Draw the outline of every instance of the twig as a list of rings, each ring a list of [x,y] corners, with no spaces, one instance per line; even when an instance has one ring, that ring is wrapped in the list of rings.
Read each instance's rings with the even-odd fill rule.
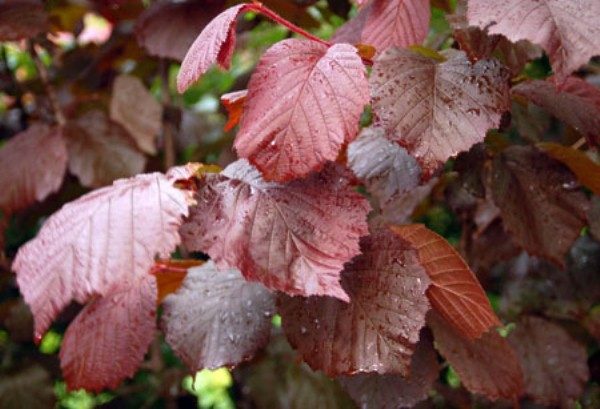
[[[28,41],[28,48],[32,57],[45,90],[51,104],[56,122],[61,126],[66,125],[66,119],[57,97],[56,93],[53,87],[50,83],[48,73],[46,68],[41,60],[37,51],[35,45],[32,41]]]
[[[574,143],[571,147],[576,150],[577,150],[581,147],[586,143],[586,138],[584,137],[582,137]]]

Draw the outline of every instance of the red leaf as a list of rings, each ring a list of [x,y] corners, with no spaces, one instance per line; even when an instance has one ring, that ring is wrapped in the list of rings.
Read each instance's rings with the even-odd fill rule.
[[[534,317],[524,317],[509,336],[509,340],[520,359],[524,373],[526,394],[533,398],[536,402],[549,406],[572,407],[575,401],[582,395],[590,374],[587,363],[587,352],[585,347],[576,341],[561,327],[549,321]]]
[[[424,337],[422,332],[420,341],[412,357],[409,377],[396,375],[360,374],[349,377],[342,377],[340,381],[343,387],[362,409],[386,409],[409,408],[426,399],[435,381],[438,377],[440,369],[430,335]]]
[[[533,147],[511,146],[503,151],[494,161],[493,168],[492,190],[494,201],[500,209],[504,225],[512,234],[516,242],[530,254],[544,257],[560,266],[564,266],[564,257],[586,223],[586,214],[589,207],[589,201],[578,186],[575,176],[563,165]]]
[[[152,266],[156,255],[167,257],[180,241],[177,231],[187,210],[185,195],[179,190],[171,186],[163,175],[155,173],[117,181],[111,186],[94,191],[66,205],[47,220],[36,238],[21,247],[13,264],[20,289],[35,318],[36,339],[39,339],[59,312],[72,300],[84,304],[92,295],[109,295],[116,284],[147,274]]]
[[[537,80],[525,82],[513,87],[512,93],[523,96],[540,106],[556,117],[568,124],[590,140],[600,144],[600,89],[582,79],[574,77],[567,77],[562,85],[557,85],[554,78],[545,81]]]
[[[429,0],[373,0],[360,10],[357,16],[339,29],[334,38],[335,42],[361,43],[373,45],[379,53],[391,47],[405,47],[422,43],[428,34],[431,13]]]
[[[195,0],[183,1],[159,0],[152,3],[136,20],[135,33],[138,43],[147,50],[149,55],[165,58],[169,58],[179,61],[183,60],[188,50],[202,30],[221,11],[225,1],[221,0],[204,1],[200,2]]]
[[[247,279],[260,282],[269,288],[296,295],[329,295],[345,300],[349,299],[339,284],[339,275],[344,263],[359,253],[359,237],[368,233],[366,218],[369,208],[365,199],[353,191],[345,174],[334,164],[320,174],[313,174],[309,178],[284,185],[266,182],[261,179],[260,173],[243,159],[228,166],[221,175],[207,174],[197,194],[197,205],[190,209],[191,216],[181,230],[186,247],[191,250],[206,252],[221,267],[238,267]]]
[[[205,73],[215,64],[217,64],[225,69],[229,68],[236,40],[235,31],[235,21],[238,15],[249,7],[247,4],[240,4],[235,6],[231,7],[220,14],[207,25],[193,43],[184,58],[177,79],[177,87],[179,92],[182,93]]]
[[[321,169],[327,161],[335,161],[342,145],[351,141],[357,136],[360,116],[368,102],[368,85],[363,64],[354,47],[347,44],[336,44],[329,48],[322,44],[306,40],[289,39],[277,43],[264,54],[249,83],[247,102],[234,146],[240,156],[249,159],[262,173],[266,180],[286,181],[304,176],[312,171]]]
[[[488,130],[499,125],[502,113],[510,109],[508,82],[508,71],[493,60],[482,60],[472,65],[462,52],[451,53],[445,61],[423,55],[409,50],[389,49],[376,59],[371,77],[373,108],[377,125],[381,126],[389,133],[390,137],[404,147],[421,162],[425,174],[431,174],[449,158],[483,140]]]
[[[523,392],[523,375],[517,357],[508,342],[497,333],[495,329],[491,329],[478,339],[472,340],[465,339],[462,335],[435,314],[431,314],[428,318],[428,322],[434,334],[436,348],[443,355],[456,371],[465,387],[471,392],[481,394],[492,400],[502,399],[516,400]]]
[[[421,170],[415,159],[409,155],[405,149],[392,142],[385,137],[385,132],[380,128],[364,128],[358,139],[352,142],[348,147],[348,165],[352,170],[365,184],[368,191],[377,198],[381,207],[385,207],[391,201],[416,188],[419,183]]]
[[[528,40],[543,47],[550,59],[555,74],[562,79],[589,61],[592,56],[600,54],[600,27],[597,22],[597,17],[600,13],[600,3],[596,0],[581,0],[577,1],[563,0],[510,0],[491,3],[487,0],[469,0],[467,13],[469,24],[488,30],[492,34],[500,34],[506,36],[510,41]]]
[[[75,120],[68,123],[65,129],[65,138],[69,155],[69,171],[78,177],[81,184],[87,187],[99,187],[107,185],[120,178],[128,177],[141,173],[144,169],[146,162],[144,155],[137,150],[129,134],[120,126],[112,121],[101,110],[92,110]]]
[[[420,262],[429,275],[432,283],[427,292],[433,308],[463,335],[469,338],[478,338],[492,326],[500,325],[500,321],[492,310],[486,295],[474,274],[453,247],[440,236],[422,225],[404,225],[390,228],[403,239],[407,241],[417,250]]]
[[[138,368],[155,334],[156,326],[155,322],[157,293],[155,279],[148,274],[120,282],[105,296],[94,300],[83,309],[69,326],[63,340],[60,353],[61,366],[68,388],[72,390],[83,388],[89,391],[100,391],[105,388],[114,389],[126,378],[132,376]]]
[[[0,5],[0,41],[13,41],[32,38],[48,29],[48,17],[44,9],[44,4],[39,0],[10,0],[8,1],[2,1]]]
[[[313,369],[321,370],[330,376],[352,374],[360,372],[397,373],[408,376],[412,356],[421,329],[425,324],[425,316],[430,307],[425,292],[430,283],[426,273],[421,266],[416,253],[402,240],[386,229],[361,239],[362,254],[346,265],[342,277],[342,286],[351,298],[349,303],[330,297],[282,297],[279,307],[285,333],[291,343]]]
[[[154,275],[156,279],[158,295],[157,298],[157,304],[161,304],[166,296],[177,291],[181,286],[183,281],[187,275],[189,268],[200,266],[205,262],[201,260],[191,259],[186,260],[168,259],[166,260],[157,260],[153,267],[151,269],[150,274]]]
[[[23,209],[37,201],[41,201],[60,188],[67,165],[67,153],[60,129],[41,124],[33,124],[29,128],[13,137],[0,148],[0,196],[0,209],[7,214]]]
[[[155,140],[162,128],[162,122],[163,110],[162,106],[145,87],[141,80],[136,77],[128,75],[120,75],[114,80],[110,106],[110,118],[122,126],[133,138],[136,142],[139,149],[148,154],[156,154],[156,147]]]
[[[209,261],[202,266],[190,269],[181,289],[166,298],[164,305],[164,313],[162,320],[166,340],[191,370],[195,371],[205,368],[215,369],[224,366],[234,366],[250,358],[268,343],[271,329],[271,321],[275,308],[272,293],[260,284],[247,282],[238,270],[232,269],[219,271],[213,262]]]
[[[228,122],[225,124],[224,129],[225,131],[229,131],[235,127],[238,123],[243,113],[244,106],[247,98],[248,90],[242,90],[225,94],[221,96],[221,101],[226,109],[229,115]]]

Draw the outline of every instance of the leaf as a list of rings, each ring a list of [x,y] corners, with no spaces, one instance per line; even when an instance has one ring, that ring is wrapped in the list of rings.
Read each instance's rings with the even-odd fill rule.
[[[191,268],[181,288],[165,300],[162,322],[167,342],[190,369],[194,371],[206,368],[215,369],[224,366],[232,367],[250,358],[268,343],[271,329],[271,321],[275,308],[272,293],[260,284],[247,282],[238,270],[230,269],[219,271],[214,262],[210,261],[199,267]]]
[[[224,128],[225,131],[229,131],[235,127],[239,122],[244,110],[244,106],[246,102],[248,91],[246,90],[242,90],[225,94],[221,96],[221,101],[227,111],[229,116],[228,121],[225,125]]]
[[[202,31],[194,41],[184,58],[177,79],[177,89],[181,94],[210,69],[215,63],[225,69],[229,68],[236,40],[235,31],[236,26],[235,21],[238,15],[246,10],[249,6],[244,3],[229,8],[220,14],[204,27]]]
[[[59,189],[62,183],[67,164],[67,151],[59,128],[36,123],[7,141],[0,149],[0,198],[0,210],[9,214],[27,207],[37,201],[41,201],[51,194]]]
[[[545,81],[538,80],[530,81],[519,84],[512,89],[513,94],[523,96],[574,128],[590,140],[600,144],[600,89],[582,79],[569,76],[561,86],[557,86],[555,77]]]
[[[335,160],[343,144],[352,141],[358,134],[360,116],[368,102],[368,85],[363,64],[354,47],[347,44],[336,44],[329,48],[322,44],[306,40],[288,39],[275,44],[263,55],[249,82],[247,101],[234,146],[240,156],[246,158],[260,170],[266,180],[285,181],[305,176],[312,171],[321,169],[327,161]]]
[[[410,408],[427,398],[428,394],[439,374],[440,369],[430,336],[423,338],[423,331],[421,339],[412,357],[410,372],[408,378],[397,375],[360,374],[349,377],[343,377],[339,380],[344,388],[362,409],[389,409]]]
[[[322,174],[313,174],[306,179],[292,182],[284,185],[262,180],[259,172],[244,160],[240,160],[228,166],[221,175],[208,174],[199,188],[196,199],[197,205],[190,209],[191,215],[181,230],[183,240],[188,250],[205,252],[221,267],[234,267],[239,269],[248,280],[260,282],[269,288],[295,295],[329,295],[345,300],[349,299],[339,284],[339,275],[344,263],[359,253],[359,238],[368,232],[366,218],[369,208],[367,201],[353,190],[349,183],[347,175],[337,166],[331,165]]]
[[[187,275],[189,268],[200,266],[205,263],[204,261],[195,259],[181,260],[167,259],[169,260],[157,260],[151,269],[150,274],[154,275],[156,279],[158,295],[157,298],[157,304],[161,304],[166,296],[177,291],[181,286],[183,281]]]
[[[405,149],[386,139],[384,131],[380,128],[364,128],[358,139],[352,142],[348,147],[348,165],[352,170],[365,184],[369,192],[377,198],[382,207],[395,198],[410,191],[418,186],[420,179],[420,168],[415,159],[408,154]]]
[[[483,140],[488,130],[499,125],[502,113],[510,109],[508,86],[508,71],[494,60],[482,60],[472,65],[461,51],[449,55],[447,60],[442,62],[413,51],[392,48],[381,54],[375,61],[371,77],[373,111],[375,115],[375,124],[385,128],[390,138],[406,148],[421,164],[425,174],[430,175],[449,158]]]
[[[11,0],[9,1],[3,1],[0,5],[0,41],[13,41],[32,38],[48,29],[48,17],[44,9],[44,4],[39,0]]]
[[[334,37],[334,41],[351,43],[355,44],[360,43],[371,45],[381,52],[391,47],[406,47],[417,44],[421,44],[425,39],[428,33],[431,14],[430,4],[429,0],[373,0],[360,9],[357,16],[340,28]]]
[[[491,4],[486,0],[469,0],[467,14],[469,24],[486,30],[491,34],[500,34],[505,36],[511,41],[528,40],[541,46],[549,56],[555,74],[562,79],[589,61],[592,56],[600,54],[600,27],[597,23],[596,17],[600,12],[600,3],[595,0],[568,1],[564,0],[510,0]]]
[[[508,342],[497,333],[495,329],[491,329],[483,334],[480,338],[472,340],[466,339],[443,319],[432,313],[428,318],[429,325],[433,332],[437,350],[442,354],[457,373],[465,387],[471,392],[481,394],[493,401],[501,398],[511,400],[515,400],[523,394],[523,375],[517,357]]]
[[[63,339],[60,352],[61,366],[68,388],[72,390],[83,388],[89,391],[98,392],[106,388],[114,389],[126,378],[132,376],[138,369],[150,344],[154,338],[156,327],[156,301],[157,293],[155,279],[148,275],[126,279],[117,283],[106,296],[95,299],[82,310],[68,327]]]
[[[69,171],[79,178],[81,184],[87,187],[99,187],[110,184],[116,179],[132,176],[142,172],[145,168],[146,160],[143,154],[136,149],[128,133],[120,126],[113,122],[101,110],[92,110],[73,121],[68,123],[65,132],[65,138],[69,155]]]
[[[162,119],[163,111],[162,106],[145,87],[143,83],[136,77],[128,75],[120,75],[113,81],[113,88],[110,106],[110,118],[127,130],[136,142],[138,147],[144,152],[150,154],[156,154],[156,149],[155,140],[162,128]]]
[[[486,295],[474,274],[453,247],[440,236],[423,226],[415,224],[416,225],[393,226],[391,230],[408,243],[418,252],[419,260],[431,280],[431,285],[426,292],[433,308],[463,336],[470,338],[478,338],[489,329],[500,324],[499,320],[492,310]]]
[[[305,364],[298,361],[294,352],[282,335],[273,339],[267,349],[266,356],[255,364],[246,368],[240,367],[237,371],[243,378],[243,386],[242,391],[256,409],[294,409],[307,408],[330,409],[351,409],[355,407],[352,401],[337,383],[320,372],[313,371]]]
[[[194,40],[211,20],[219,14],[225,2],[223,0],[199,1],[192,0],[182,1],[160,0],[151,3],[149,7],[137,18],[135,26],[135,33],[138,43],[147,51],[149,55],[182,61]]]
[[[109,295],[116,284],[147,274],[152,266],[156,255],[166,257],[181,240],[177,232],[187,211],[185,195],[179,190],[171,186],[163,175],[155,173],[117,181],[111,186],[94,191],[66,205],[46,221],[36,238],[21,247],[13,264],[20,290],[35,318],[35,336],[38,341],[59,312],[72,300],[83,303],[95,295]]]
[[[577,182],[574,175],[561,163],[549,157],[533,147],[511,146],[495,159],[493,166],[492,189],[494,201],[500,209],[504,225],[512,234],[516,242],[529,253],[547,258],[560,266],[564,265],[564,257],[586,223],[586,213],[590,203],[584,193],[577,189]]]
[[[386,229],[361,239],[361,254],[346,265],[342,277],[342,286],[350,297],[350,303],[329,297],[312,297],[308,298],[283,296],[279,305],[284,331],[290,343],[313,369],[322,371],[329,376],[346,375],[364,372],[375,372],[380,374],[399,373],[408,377],[411,360],[421,329],[425,324],[425,316],[430,307],[425,292],[429,284],[426,273],[420,264],[416,253],[402,240]]]
[[[16,373],[12,373],[8,374],[4,373],[0,380],[0,407],[5,408],[18,409],[41,408],[55,408],[55,398],[52,386],[52,380],[46,370],[42,366],[34,365],[23,369]]]
[[[381,214],[372,219],[370,223],[397,224],[402,224],[409,223],[412,215],[418,207],[430,194],[439,181],[439,177],[434,177],[425,183],[418,186],[410,191],[395,197],[381,209]]]
[[[587,352],[584,346],[575,341],[562,327],[544,319],[531,316],[525,316],[507,338],[520,359],[524,374],[526,394],[533,398],[538,403],[551,406],[570,407],[574,404],[573,400],[577,399],[583,394],[584,388],[590,376],[587,361]]]

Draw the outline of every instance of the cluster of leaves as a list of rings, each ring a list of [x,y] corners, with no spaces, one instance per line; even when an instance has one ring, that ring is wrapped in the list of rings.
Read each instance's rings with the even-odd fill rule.
[[[37,71],[39,89],[28,126],[0,147],[0,208],[6,225],[56,192],[76,196],[65,188],[75,176],[84,188],[98,188],[68,202],[45,221],[37,234],[6,261],[32,314],[36,343],[74,302],[83,306],[67,327],[60,348],[60,366],[68,388],[97,392],[118,387],[142,366],[160,370],[160,341],[148,362],[143,361],[160,328],[168,345],[191,371],[235,366],[241,394],[259,407],[330,407],[397,408],[421,405],[517,405],[521,402],[557,407],[590,406],[600,403],[597,371],[600,291],[594,286],[600,267],[600,168],[597,147],[600,143],[600,90],[595,84],[600,68],[591,58],[600,54],[600,3],[596,0],[524,0],[490,1],[358,0],[355,15],[324,40],[316,26],[336,26],[331,10],[346,14],[348,2],[282,2],[156,1],[147,8],[135,1],[96,2],[93,9],[116,24],[109,40],[89,53],[93,62],[73,81],[65,77],[70,60],[45,32],[77,31],[80,9],[66,1],[46,8],[34,0],[16,0],[0,5],[0,41],[23,40]],[[224,168],[192,162],[176,167],[175,132],[185,120],[171,91],[169,59],[182,61],[174,79],[178,91],[189,97],[198,81],[234,64],[237,37],[251,19],[269,19],[294,34],[275,43],[258,57],[250,75],[220,97],[230,116],[224,129],[236,132],[232,147],[240,159],[220,158]],[[449,231],[430,221],[438,210],[454,217],[461,230],[459,243],[448,242]],[[8,82],[22,105],[32,94],[8,69]],[[29,366],[10,381],[33,378],[43,383],[48,374],[39,366]],[[53,79],[44,55],[65,64]],[[0,388],[0,403],[19,399]],[[132,26],[138,45],[130,46]],[[131,55],[140,59],[131,71]],[[160,150],[164,163],[152,160]]]

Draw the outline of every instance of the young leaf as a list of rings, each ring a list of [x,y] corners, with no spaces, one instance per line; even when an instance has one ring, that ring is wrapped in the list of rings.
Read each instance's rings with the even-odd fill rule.
[[[243,113],[244,106],[246,102],[248,91],[246,90],[242,90],[225,94],[221,96],[221,101],[227,111],[229,116],[228,121],[224,127],[224,131],[229,131],[235,127],[238,123]]]
[[[72,122],[68,122],[64,132],[69,156],[69,171],[78,177],[81,184],[87,187],[99,187],[107,185],[120,178],[128,177],[141,173],[144,169],[146,162],[144,155],[137,150],[128,133],[121,126],[111,121],[101,110],[93,110],[86,113]]]
[[[492,310],[486,295],[474,274],[453,247],[440,236],[422,225],[406,225],[402,226],[392,226],[392,231],[408,242],[418,252],[419,260],[431,279],[431,285],[427,292],[432,307],[462,335],[468,338],[478,338],[492,327],[500,325],[500,321]]]
[[[197,37],[188,51],[183,60],[180,71],[177,78],[177,88],[181,94],[204,74],[215,64],[227,69],[229,67],[235,46],[236,38],[235,32],[236,26],[235,21],[238,15],[248,8],[247,4],[242,3],[229,8],[221,13],[208,24]]]
[[[213,262],[209,261],[202,266],[191,268],[180,289],[165,299],[162,323],[167,341],[191,370],[195,371],[205,368],[213,369],[225,366],[234,366],[250,358],[268,343],[271,329],[271,321],[275,308],[272,293],[260,284],[247,282],[238,270],[232,269],[219,271]]]
[[[462,52],[451,53],[445,61],[423,55],[414,51],[391,48],[381,54],[375,61],[371,78],[373,110],[376,118],[375,123],[387,131],[391,139],[403,146],[421,163],[425,174],[430,175],[449,158],[483,140],[488,130],[499,125],[502,113],[510,109],[510,102],[508,86],[508,71],[494,60],[482,60],[472,65]]]
[[[420,168],[415,159],[407,153],[405,149],[387,139],[382,128],[364,128],[358,139],[352,142],[348,147],[348,165],[352,170],[365,184],[369,192],[376,197],[382,207],[389,203],[393,199],[412,190],[418,186],[420,179]]]
[[[185,194],[171,185],[163,175],[155,173],[117,181],[111,186],[94,191],[66,205],[47,220],[37,237],[20,248],[13,264],[20,290],[34,315],[36,339],[39,339],[59,312],[72,300],[83,303],[94,295],[109,295],[116,284],[148,273],[157,255],[167,257],[179,242],[178,228],[188,211]]]
[[[544,405],[566,407],[571,407],[574,400],[578,399],[582,394],[590,375],[587,363],[587,353],[585,347],[576,341],[560,326],[544,319],[530,316],[522,319],[511,333],[508,338],[520,359],[524,374],[526,394],[533,398],[537,402]]]
[[[225,0],[216,0],[199,2],[194,0],[177,1],[165,0],[153,1],[136,20],[135,33],[138,43],[147,50],[149,55],[182,61],[191,45],[202,30],[221,10],[225,3]]]
[[[0,148],[0,197],[0,210],[8,214],[22,209],[37,201],[41,201],[60,188],[67,165],[67,152],[62,135],[62,131],[58,128],[40,124],[33,124],[29,128],[13,137]]]
[[[478,339],[470,340],[466,339],[443,319],[435,314],[429,314],[428,323],[434,334],[435,346],[457,373],[465,387],[471,392],[481,394],[492,400],[496,400],[500,398],[511,400],[516,400],[523,392],[523,375],[517,357],[508,342],[497,333],[495,329],[491,329],[485,333]]]
[[[111,119],[122,126],[133,138],[136,142],[138,147],[144,152],[150,154],[156,154],[156,149],[155,140],[162,128],[162,106],[145,87],[143,83],[136,77],[128,75],[120,75],[114,80],[111,100],[110,105],[110,115]]]
[[[582,79],[574,77],[567,77],[562,85],[557,85],[555,77],[545,81],[536,80],[525,82],[513,87],[512,92],[517,95],[523,96],[571,126],[591,141],[600,144],[600,89]]]
[[[39,0],[13,0],[0,2],[0,41],[13,41],[32,38],[48,29],[48,17],[44,9],[44,4]]]
[[[342,145],[351,141],[357,136],[360,116],[368,102],[368,85],[363,64],[355,48],[347,44],[336,44],[329,48],[322,44],[306,40],[288,39],[274,45],[263,55],[249,83],[247,101],[234,146],[240,156],[249,159],[261,172],[266,180],[286,181],[305,176],[312,171],[321,169],[328,160],[335,160]]]
[[[500,34],[506,36],[510,41],[528,40],[543,47],[550,59],[555,75],[562,79],[589,61],[592,56],[600,54],[600,26],[597,22],[597,17],[600,13],[600,3],[596,0],[581,0],[577,1],[563,0],[510,0],[490,3],[486,0],[469,0],[467,14],[469,24],[483,29],[487,29],[490,34]]]
[[[595,162],[583,152],[573,148],[564,146],[556,143],[547,142],[536,145],[553,158],[565,164],[577,177],[580,182],[594,193],[600,196],[600,165]]]
[[[421,329],[425,324],[425,316],[430,307],[425,292],[430,283],[426,273],[421,266],[416,253],[402,240],[386,229],[361,239],[361,254],[346,265],[342,277],[342,286],[350,297],[350,303],[329,297],[313,297],[307,298],[283,296],[279,306],[285,333],[291,343],[313,369],[322,371],[330,376],[354,374],[359,372],[396,373],[408,376],[411,360]]]
[[[439,366],[430,335],[423,337],[424,331],[412,357],[409,377],[404,377],[399,375],[359,374],[353,376],[340,378],[341,385],[362,409],[387,409],[410,408],[426,398],[439,374]]]
[[[516,242],[530,254],[542,256],[561,266],[564,265],[564,257],[586,223],[586,213],[590,202],[577,186],[576,178],[564,165],[532,147],[512,146],[503,151],[496,159],[493,164],[492,190],[495,203],[500,209],[504,225],[513,235]]]
[[[157,293],[155,280],[150,274],[120,281],[107,295],[94,300],[83,309],[69,326],[62,342],[60,353],[61,366],[68,388],[72,390],[83,388],[89,391],[100,391],[106,388],[115,389],[124,379],[133,375],[138,368],[156,332],[156,301]]]
[[[357,16],[339,29],[334,38],[335,42],[343,42],[355,44],[360,43],[374,46],[380,52],[392,47],[407,47],[412,45],[421,44],[428,34],[431,13],[429,0],[373,0],[361,8]]]
[[[306,179],[284,184],[265,182],[258,171],[245,160],[240,160],[228,166],[220,175],[207,174],[197,193],[196,199],[197,205],[191,208],[191,215],[181,230],[185,245],[189,250],[206,252],[220,266],[238,268],[247,279],[261,282],[269,288],[295,295],[329,295],[345,300],[349,299],[339,284],[339,275],[344,263],[359,253],[359,238],[368,232],[366,217],[369,210],[368,202],[351,188],[346,173],[333,164],[320,174],[313,174]]]

